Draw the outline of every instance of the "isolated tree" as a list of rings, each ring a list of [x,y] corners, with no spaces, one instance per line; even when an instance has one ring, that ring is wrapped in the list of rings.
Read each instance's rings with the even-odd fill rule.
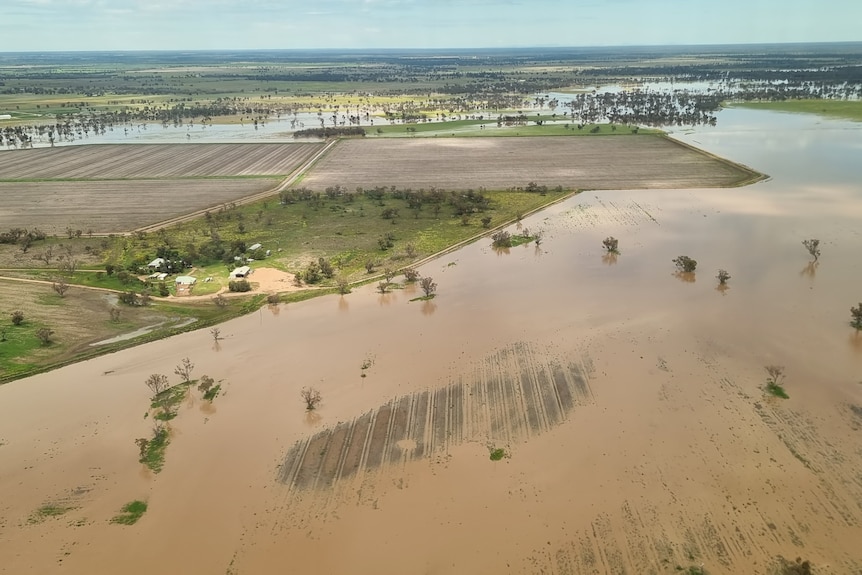
[[[485,228],[489,228],[492,220],[493,219],[489,216],[484,216],[480,221],[484,229]]]
[[[160,400],[164,414],[170,413],[169,394],[164,394],[160,399],[159,395],[166,391],[170,386],[167,376],[160,374],[151,374],[145,382],[147,386],[153,394],[152,398],[155,402]]]
[[[42,345],[47,345],[51,343],[51,337],[56,332],[46,327],[42,327],[37,330],[36,335]]]
[[[501,248],[508,248],[512,246],[511,235],[508,231],[502,230],[496,232],[491,236],[494,247]]]
[[[384,268],[384,276],[388,284],[395,277],[396,273],[392,268],[386,267],[388,268]]]
[[[378,291],[382,294],[386,294],[388,291],[390,284],[389,280],[385,280],[380,282],[379,282],[377,286]]]
[[[718,280],[720,285],[725,285],[731,277],[727,271],[723,269],[719,269],[716,277]]]
[[[349,294],[351,291],[349,282],[343,277],[339,277],[336,281],[337,290],[339,294],[344,295]]]
[[[815,262],[817,262],[821,253],[819,247],[820,239],[807,239],[802,241],[802,243],[809,253],[814,259]]]
[[[222,308],[226,307],[228,305],[228,301],[226,297],[222,294],[218,294],[212,298],[213,301],[217,307]]]
[[[426,297],[432,296],[436,291],[437,285],[430,276],[425,276],[420,281],[420,286],[424,293]]]
[[[214,341],[217,342],[221,339],[221,331],[219,327],[214,327],[210,329],[210,333],[213,338]]]
[[[50,264],[54,256],[53,250],[53,246],[48,245],[45,250],[45,251],[38,255],[37,258],[38,259],[45,262],[46,266]]]
[[[765,368],[769,376],[768,381],[775,385],[779,385],[779,380],[783,377],[784,373],[784,367],[777,365],[766,365]]]
[[[687,273],[691,273],[695,271],[697,265],[697,261],[687,256],[683,255],[671,260],[676,266],[679,271]]]
[[[314,388],[303,388],[301,391],[301,398],[305,401],[307,411],[313,411],[322,400],[322,396],[320,392]]]
[[[11,320],[13,325],[17,326],[21,325],[24,321],[25,315],[24,317],[24,312],[20,310],[16,310],[11,313]]]
[[[56,278],[52,283],[52,288],[62,299],[70,287],[68,283],[62,278]]]
[[[613,254],[619,254],[618,245],[618,240],[612,236],[608,236],[602,243],[607,252]]]
[[[857,330],[862,330],[862,303],[861,301],[858,307],[851,307],[851,325]]]
[[[533,240],[536,246],[540,246],[543,241],[544,236],[544,232],[541,231],[534,233]]]
[[[175,367],[174,373],[182,379],[184,383],[189,383],[191,380],[191,374],[194,368],[194,365],[187,356],[181,360],[180,364]]]
[[[373,273],[376,265],[377,264],[373,261],[370,260],[365,263],[365,268],[368,274],[369,274]]]
[[[120,321],[121,313],[121,309],[115,306],[112,306],[109,311],[111,320],[112,322],[116,323]]]
[[[408,268],[403,269],[403,274],[406,281],[412,283],[417,281],[419,277],[418,271],[414,268]]]
[[[405,247],[405,253],[407,257],[411,259],[415,257],[417,252],[416,251],[416,246],[412,243],[408,243]]]

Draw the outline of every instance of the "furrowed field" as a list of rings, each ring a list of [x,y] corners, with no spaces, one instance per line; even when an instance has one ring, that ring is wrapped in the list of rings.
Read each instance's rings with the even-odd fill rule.
[[[436,187],[453,190],[474,188],[502,189],[525,186],[531,181],[544,185],[583,189],[620,189],[730,187],[753,181],[758,175],[745,167],[722,160],[664,138],[640,135],[590,138],[561,137],[465,138],[398,140],[350,140],[342,142],[324,158],[303,181],[304,185],[316,190],[340,184],[351,189],[357,186],[368,187],[383,185],[418,188]]]
[[[0,196],[2,203],[0,210],[0,229],[5,230],[15,227],[38,228],[50,234],[63,234],[67,227],[87,233],[118,233],[163,221],[176,216],[238,200],[274,188],[279,180],[272,178],[249,178],[245,179],[185,180],[117,180],[72,182],[54,181],[13,183],[0,181]]]
[[[0,180],[58,179],[188,178],[222,176],[273,176],[289,174],[323,147],[320,143],[298,144],[139,144],[71,146],[0,152]]]

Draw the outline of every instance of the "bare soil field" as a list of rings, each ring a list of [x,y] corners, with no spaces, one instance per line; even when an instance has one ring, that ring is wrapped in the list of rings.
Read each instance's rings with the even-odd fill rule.
[[[50,234],[62,234],[67,226],[87,232],[91,230],[95,233],[118,233],[163,221],[176,216],[228,203],[275,187],[280,180],[268,178],[185,180],[119,180],[76,182],[47,181],[43,182],[0,182],[0,230],[14,227],[39,228]]]
[[[341,184],[351,190],[356,187],[393,186],[416,188],[436,187],[451,190],[477,188],[502,189],[525,186],[530,182],[573,189],[662,189],[736,186],[756,179],[758,174],[742,166],[723,160],[663,137],[633,136],[629,137],[524,137],[468,139],[344,140],[315,166],[303,180],[302,185],[318,190]]]
[[[296,144],[151,144],[87,145],[5,151],[0,152],[0,180],[68,179],[182,178],[226,176],[276,176],[289,174],[324,147],[319,143],[300,143]]]

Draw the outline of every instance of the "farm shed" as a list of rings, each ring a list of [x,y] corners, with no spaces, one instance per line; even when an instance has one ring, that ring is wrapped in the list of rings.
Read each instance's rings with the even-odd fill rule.
[[[249,276],[251,272],[250,266],[242,266],[236,268],[231,272],[230,277],[233,278],[245,278]]]
[[[182,296],[191,295],[191,291],[197,280],[195,277],[189,276],[179,276],[175,279],[176,291],[176,296]]]
[[[262,246],[263,245],[259,243],[255,243],[248,248],[248,251],[255,251],[261,248]]]
[[[156,258],[148,264],[147,265],[148,268],[156,269],[161,268],[164,264],[165,266],[166,260],[163,258]]]

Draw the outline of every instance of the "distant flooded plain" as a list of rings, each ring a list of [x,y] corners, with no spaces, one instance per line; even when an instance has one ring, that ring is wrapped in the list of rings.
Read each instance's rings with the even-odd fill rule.
[[[670,573],[702,565],[711,574],[769,573],[778,556],[809,559],[821,573],[850,573],[862,570],[862,476],[862,336],[849,327],[849,308],[862,300],[862,202],[859,124],[758,111],[722,110],[718,126],[675,132],[672,136],[770,175],[772,179],[748,187],[710,190],[587,191],[510,227],[544,232],[544,242],[499,251],[486,238],[420,268],[439,284],[437,298],[423,303],[414,285],[380,296],[370,285],[348,294],[266,309],[222,325],[218,343],[203,329],[0,386],[0,573],[148,573],[165,568],[184,573],[579,573]],[[184,356],[222,384],[222,392],[210,405],[195,392],[173,421],[164,470],[156,476],[137,463],[136,438],[151,435],[146,378],[152,373],[169,374]],[[150,508],[136,526],[109,524],[125,503],[147,499]],[[767,364],[784,366],[787,400],[764,394]],[[324,399],[316,411],[306,413],[299,391],[308,385],[320,390]],[[677,275],[671,260],[682,254],[698,260],[695,275]],[[814,264],[800,242],[819,237],[823,256]],[[34,519],[34,512],[47,504],[69,508],[61,515]],[[620,255],[605,254],[600,242],[609,235],[619,239]],[[714,277],[720,267],[733,276],[723,290]],[[495,448],[506,454],[497,462],[489,457]]]

